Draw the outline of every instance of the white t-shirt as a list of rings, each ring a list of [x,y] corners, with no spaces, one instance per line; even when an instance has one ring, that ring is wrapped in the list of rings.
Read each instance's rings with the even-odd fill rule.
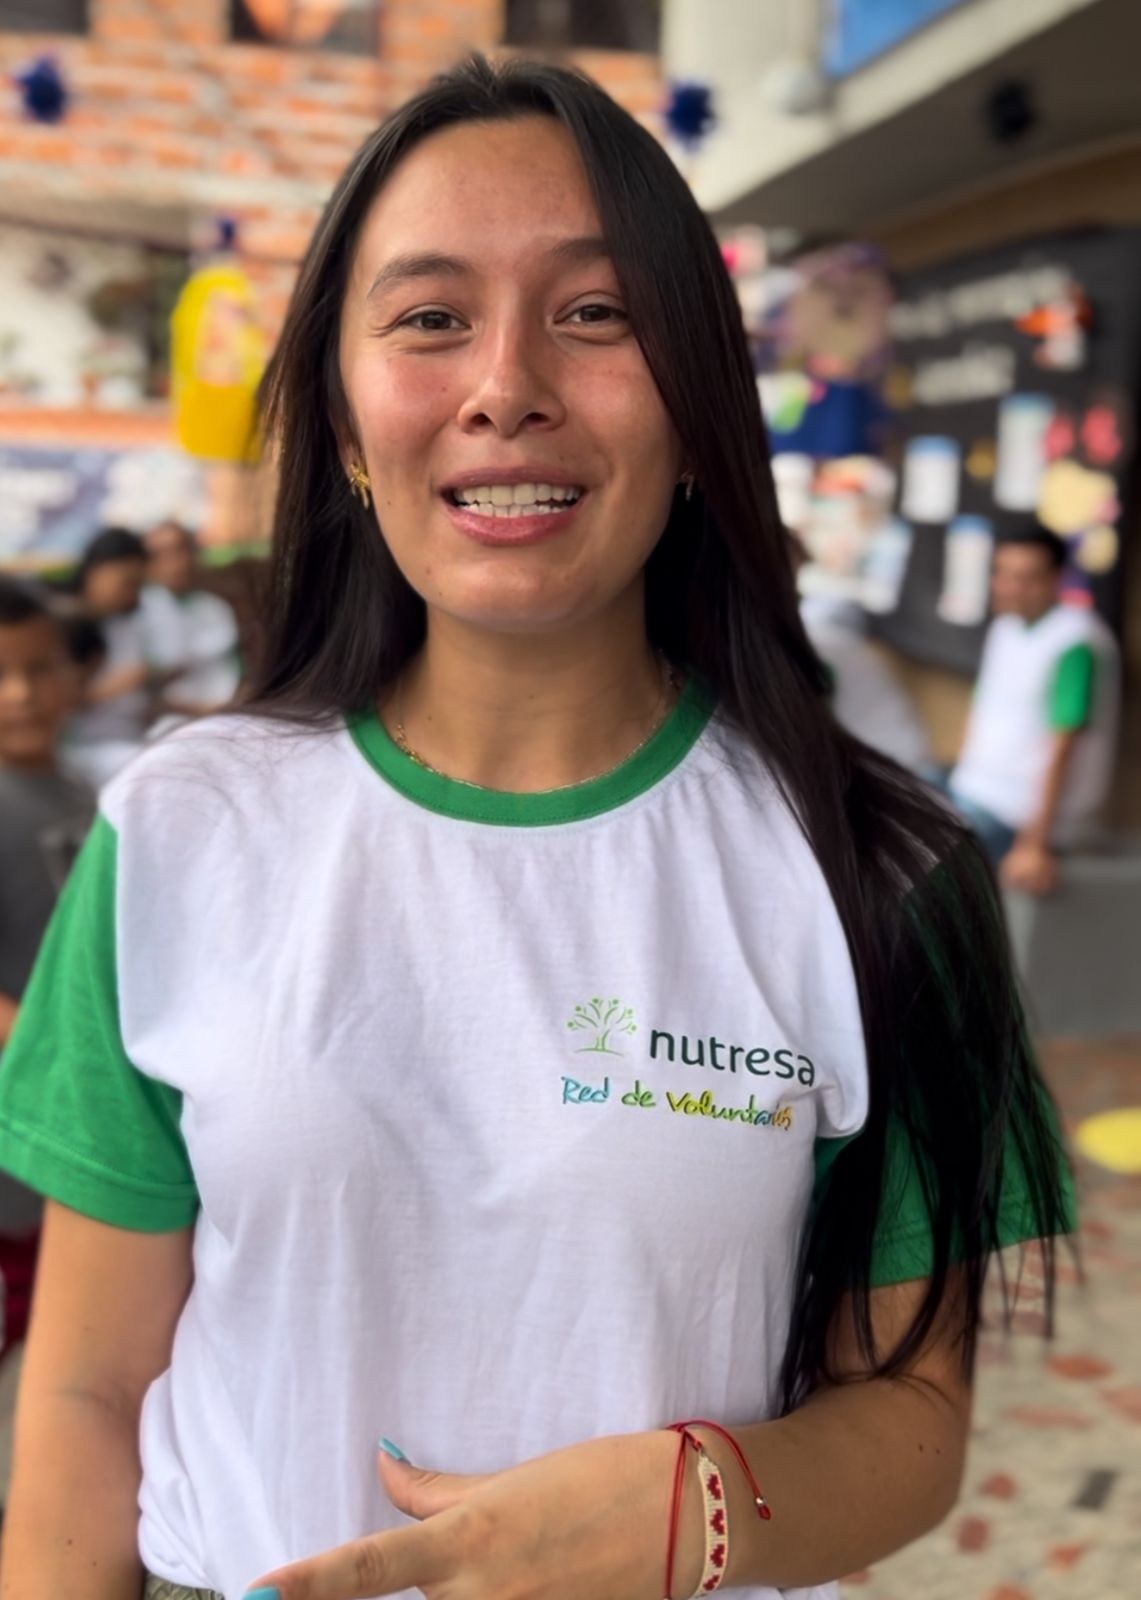
[[[1010,827],[1021,828],[1032,822],[1039,810],[1056,734],[1067,725],[1064,709],[1056,706],[1059,672],[1066,657],[1082,646],[1093,656],[1093,678],[1088,717],[1072,756],[1053,834],[1057,843],[1068,843],[1105,800],[1112,776],[1117,734],[1119,691],[1118,653],[1111,633],[1094,611],[1060,604],[1032,624],[1010,614],[996,618],[988,629],[963,750],[951,778],[952,792],[986,809]]]
[[[195,1228],[193,1288],[178,1325],[170,1368],[149,1389],[142,1420],[141,1557],[156,1575],[238,1599],[258,1573],[401,1521],[376,1484],[376,1439],[394,1437],[417,1464],[460,1472],[491,1471],[596,1435],[655,1428],[690,1414],[739,1425],[775,1414],[796,1266],[822,1141],[855,1134],[866,1118],[867,1072],[853,972],[837,914],[814,857],[760,762],[688,689],[664,728],[616,773],[559,793],[514,796],[468,787],[423,770],[398,751],[374,714],[317,733],[235,716],[188,728],[146,753],[112,787],[49,936],[0,1075],[0,1164],[67,1205],[125,1228]],[[916,1276],[916,1223],[895,1212],[882,1232],[886,1281]]]
[[[240,681],[237,653],[239,635],[235,615],[226,600],[202,590],[178,596],[161,586],[151,585],[144,590],[141,605],[147,662],[161,670],[172,671],[182,666],[185,670],[165,687],[164,698],[175,704],[192,708],[223,706],[233,698]]]

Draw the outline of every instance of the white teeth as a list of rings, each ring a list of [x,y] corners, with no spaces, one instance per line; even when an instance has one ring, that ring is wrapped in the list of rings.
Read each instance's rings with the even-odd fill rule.
[[[454,498],[457,505],[488,515],[526,511],[527,515],[553,509],[563,504],[576,502],[583,493],[582,489],[546,484],[523,483],[515,485],[490,485],[455,491]]]

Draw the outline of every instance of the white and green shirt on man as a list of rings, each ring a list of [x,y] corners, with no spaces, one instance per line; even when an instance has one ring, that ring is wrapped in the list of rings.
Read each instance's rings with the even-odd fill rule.
[[[866,1120],[868,1088],[860,1013],[845,937],[815,859],[762,764],[690,689],[656,737],[614,774],[558,793],[512,796],[456,784],[409,761],[372,715],[319,732],[232,716],[183,731],[143,756],[105,792],[95,833],[71,878],[0,1073],[0,1159],[15,1175],[72,1208],[128,1230],[195,1229],[194,1286],[179,1323],[170,1367],[150,1388],[142,1420],[141,1559],[154,1574],[238,1600],[257,1573],[399,1521],[374,1477],[376,1437],[396,1437],[417,1462],[463,1472],[490,1471],[599,1434],[655,1428],[686,1414],[743,1422],[774,1414],[801,1239],[819,1166]],[[918,1188],[908,1184],[886,1204],[874,1271],[879,1284],[925,1275],[930,1245]],[[1009,1238],[1029,1232],[1014,1180],[1008,1186]]]
[[[950,779],[952,792],[1018,831],[1034,821],[1042,805],[1044,788],[1058,733],[1080,734],[1067,773],[1053,832],[1054,843],[1070,844],[1105,801],[1112,777],[1116,746],[1119,692],[1118,654],[1112,633],[1093,611],[1075,606],[1057,605],[1033,623],[1013,614],[995,618],[987,634],[963,750]]]

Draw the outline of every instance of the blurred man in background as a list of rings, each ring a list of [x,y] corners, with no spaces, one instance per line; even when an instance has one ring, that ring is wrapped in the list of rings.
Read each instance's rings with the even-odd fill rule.
[[[152,668],[167,676],[161,695],[160,710],[181,717],[202,714],[229,703],[239,686],[238,627],[234,612],[227,602],[202,588],[197,542],[193,533],[174,520],[166,520],[146,534],[147,584],[142,597],[146,657]]]
[[[1047,894],[1057,882],[1057,851],[1074,841],[1105,800],[1112,775],[1117,732],[1119,677],[1117,650],[1110,631],[1093,610],[1063,605],[1059,594],[1066,547],[1056,534],[1035,523],[1002,540],[995,551],[991,585],[994,619],[988,631],[962,753],[950,779],[951,797],[995,861],[1005,884],[1032,894]]]

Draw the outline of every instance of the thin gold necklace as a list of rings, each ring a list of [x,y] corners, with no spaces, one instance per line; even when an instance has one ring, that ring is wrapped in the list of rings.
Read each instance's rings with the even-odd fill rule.
[[[662,688],[649,729],[639,743],[616,762],[599,772],[571,783],[528,792],[538,794],[556,793],[608,777],[635,757],[648,745],[661,729],[670,714],[673,697],[680,689],[678,677],[673,667],[664,656],[658,655],[662,673]],[[392,732],[393,741],[401,752],[425,771],[466,787],[477,788],[486,787],[468,780],[451,776],[431,764],[409,744],[403,721],[403,679],[397,686],[396,711]]]

